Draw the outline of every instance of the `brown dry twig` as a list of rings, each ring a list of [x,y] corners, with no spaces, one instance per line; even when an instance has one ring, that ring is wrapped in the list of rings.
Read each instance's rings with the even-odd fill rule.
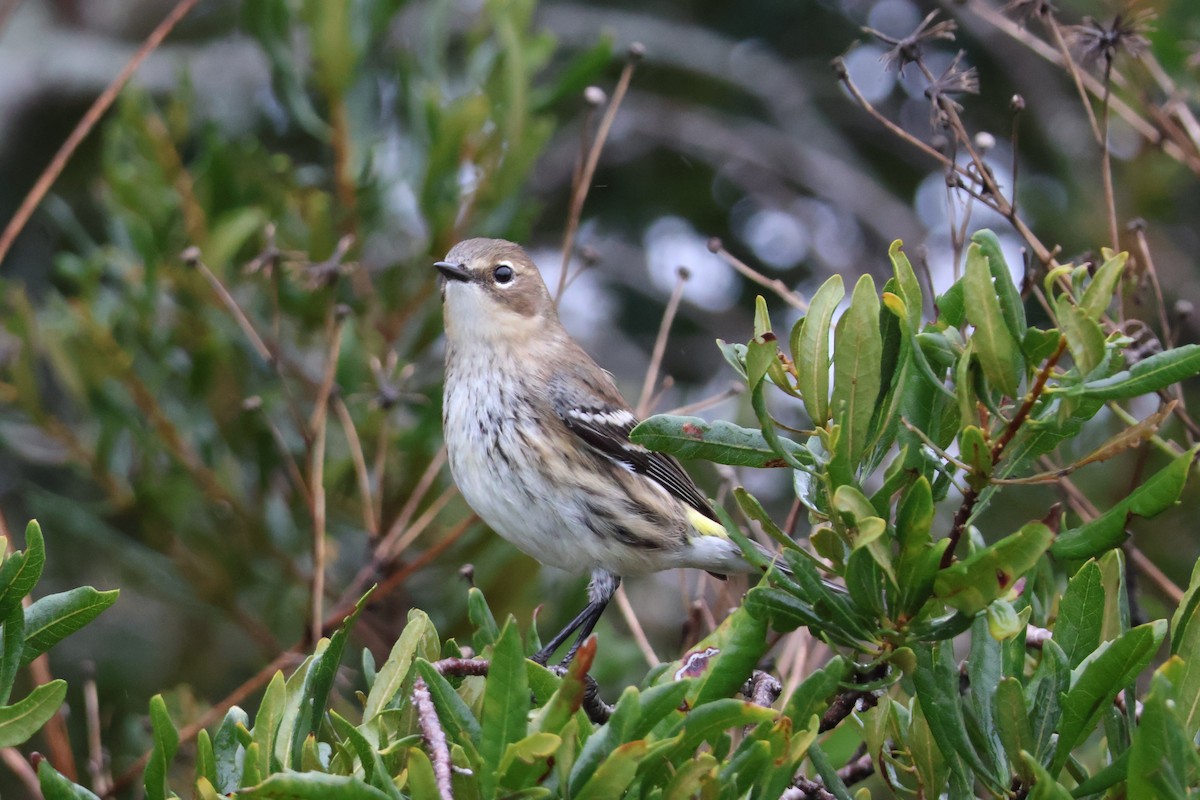
[[[0,235],[0,265],[14,242],[80,145],[113,103],[121,90],[148,56],[155,50],[182,19],[198,4],[199,0],[180,0],[144,41],[126,65],[90,106],[44,170]]]

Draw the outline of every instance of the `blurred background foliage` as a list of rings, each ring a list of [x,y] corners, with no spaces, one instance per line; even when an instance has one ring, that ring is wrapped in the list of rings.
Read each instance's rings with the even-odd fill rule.
[[[439,308],[431,262],[464,235],[495,235],[525,241],[554,285],[581,147],[603,112],[583,99],[590,83],[613,92],[633,41],[645,46],[592,182],[572,254],[579,271],[563,298],[563,319],[636,400],[663,310],[684,265],[690,271],[651,410],[666,411],[725,391],[733,380],[712,339],[746,340],[757,288],[706,248],[708,236],[806,295],[832,274],[888,273],[887,244],[902,238],[939,291],[949,285],[955,261],[943,172],[924,155],[889,135],[848,97],[829,65],[839,54],[863,95],[919,140],[933,141],[924,82],[884,68],[885,45],[860,28],[904,36],[935,6],[912,0],[588,3],[520,0],[465,2],[204,0],[153,55],[65,172],[0,269],[4,330],[0,346],[0,507],[11,531],[37,516],[56,552],[46,582],[122,587],[122,600],[99,622],[55,651],[53,670],[77,687],[95,677],[106,744],[118,773],[146,747],[144,712],[149,695],[175,686],[176,719],[192,719],[289,648],[308,649],[314,617],[332,619],[370,583],[382,584],[355,635],[377,654],[386,650],[412,606],[424,608],[446,635],[467,631],[465,563],[496,609],[527,617],[540,602],[551,629],[581,601],[583,581],[545,571],[473,522],[441,463]],[[961,98],[969,124],[992,137],[987,162],[1008,186],[1018,165],[1018,203],[1031,228],[1067,261],[1108,241],[1095,145],[1070,78],[997,23],[999,3],[971,0],[947,7],[959,26],[957,42],[934,42],[926,60],[945,68],[961,46],[980,75],[980,95]],[[0,219],[7,219],[85,108],[174,4],[163,0],[0,2]],[[1111,129],[1119,219],[1143,218],[1178,343],[1196,341],[1199,182],[1186,161],[1161,152],[1118,115]],[[712,588],[705,577],[665,575],[627,587],[660,656],[702,633],[739,595],[740,586]],[[1139,72],[1117,91],[1130,102],[1197,104],[1200,6],[1178,0],[1152,4],[1151,50],[1173,82],[1173,98]],[[1184,584],[1198,549],[1188,519],[1197,512],[1195,495],[1139,533],[1138,543],[1175,583]],[[642,672],[642,658],[615,612],[602,621],[597,677],[610,686]],[[1144,467],[1135,453],[1080,475],[1077,481],[1101,508]],[[736,477],[761,499],[788,505],[787,476],[751,470]],[[1021,242],[997,216],[975,211],[970,228],[995,227],[1012,264],[1022,264]],[[1095,0],[1058,3],[1061,19],[1108,18],[1121,9]],[[1017,502],[995,511],[997,530],[1010,531],[1033,514]],[[731,397],[704,413],[745,419],[744,398]],[[728,477],[703,466],[698,477],[715,495]],[[1130,298],[1129,315],[1154,317],[1144,292]],[[1081,454],[1117,429],[1115,421],[1091,431]],[[1042,510],[1052,489],[1013,493]],[[1025,100],[1015,143],[1011,97]],[[324,575],[319,609],[311,601],[314,572]],[[797,312],[779,307],[779,328],[788,329]],[[327,536],[314,548],[314,519]]]

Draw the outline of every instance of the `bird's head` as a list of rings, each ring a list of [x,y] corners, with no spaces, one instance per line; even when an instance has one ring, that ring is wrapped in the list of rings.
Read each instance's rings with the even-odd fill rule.
[[[508,339],[544,332],[548,322],[557,321],[555,305],[536,266],[522,247],[506,240],[475,238],[460,242],[451,249],[444,260],[434,263],[445,279],[442,287],[447,335],[453,341]]]

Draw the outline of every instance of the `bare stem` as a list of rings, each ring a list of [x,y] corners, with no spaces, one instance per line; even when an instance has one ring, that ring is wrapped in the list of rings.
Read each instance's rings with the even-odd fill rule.
[[[1117,252],[1120,248],[1117,215],[1112,175],[1109,127],[1112,59],[1105,59],[1104,90],[1101,107],[1102,115],[1101,163],[1102,173],[1102,183],[1106,207],[1111,247]]]
[[[428,688],[423,678],[418,676],[414,683],[412,697],[423,738],[429,751],[439,795],[444,800],[453,800],[451,781],[451,757],[445,732],[442,726]]]
[[[80,145],[113,103],[121,90],[152,51],[158,48],[166,37],[200,0],[180,0],[177,4],[149,35],[120,72],[90,106],[44,170],[0,235],[0,263],[2,263],[14,242]]]
[[[677,280],[663,314],[635,412],[637,418],[644,418],[648,413],[652,396],[661,366],[671,326],[678,310],[687,281],[690,275],[686,268],[680,267],[677,272]]]
[[[708,241],[708,249],[719,257],[745,277],[774,293],[785,302],[803,313],[808,311],[808,302],[800,295],[788,288],[786,284],[778,279],[771,279],[751,267],[725,249],[720,239],[713,237]]]
[[[653,667],[661,663],[638,620],[634,609],[622,587],[619,586],[614,596],[623,618],[629,627],[635,641],[647,662],[648,666]]]
[[[379,535],[378,522],[375,512],[375,504],[371,488],[370,478],[362,445],[349,410],[341,397],[333,397],[333,405],[347,441],[354,468],[363,510],[364,526],[370,537],[375,538]]]
[[[584,205],[603,149],[620,106],[628,90],[637,63],[645,49],[637,42],[630,46],[629,54],[611,98],[602,117],[583,166],[578,175],[578,181],[573,188],[562,248],[562,259],[558,286],[555,296],[556,300],[560,298],[566,283],[575,239]]]

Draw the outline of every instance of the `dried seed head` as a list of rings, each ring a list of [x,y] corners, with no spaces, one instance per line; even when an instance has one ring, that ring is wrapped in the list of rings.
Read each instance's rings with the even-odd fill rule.
[[[1078,49],[1084,63],[1102,62],[1109,67],[1119,54],[1123,53],[1136,59],[1149,48],[1150,42],[1146,35],[1151,29],[1154,12],[1148,9],[1142,9],[1125,15],[1117,14],[1107,26],[1091,17],[1084,17],[1082,24],[1066,28],[1068,37]]]
[[[898,73],[902,74],[906,64],[918,62],[922,57],[924,44],[935,41],[954,41],[957,24],[952,18],[933,23],[939,12],[936,10],[929,13],[909,35],[898,39],[868,27],[862,29],[892,47],[881,57],[886,67],[896,66]]]

